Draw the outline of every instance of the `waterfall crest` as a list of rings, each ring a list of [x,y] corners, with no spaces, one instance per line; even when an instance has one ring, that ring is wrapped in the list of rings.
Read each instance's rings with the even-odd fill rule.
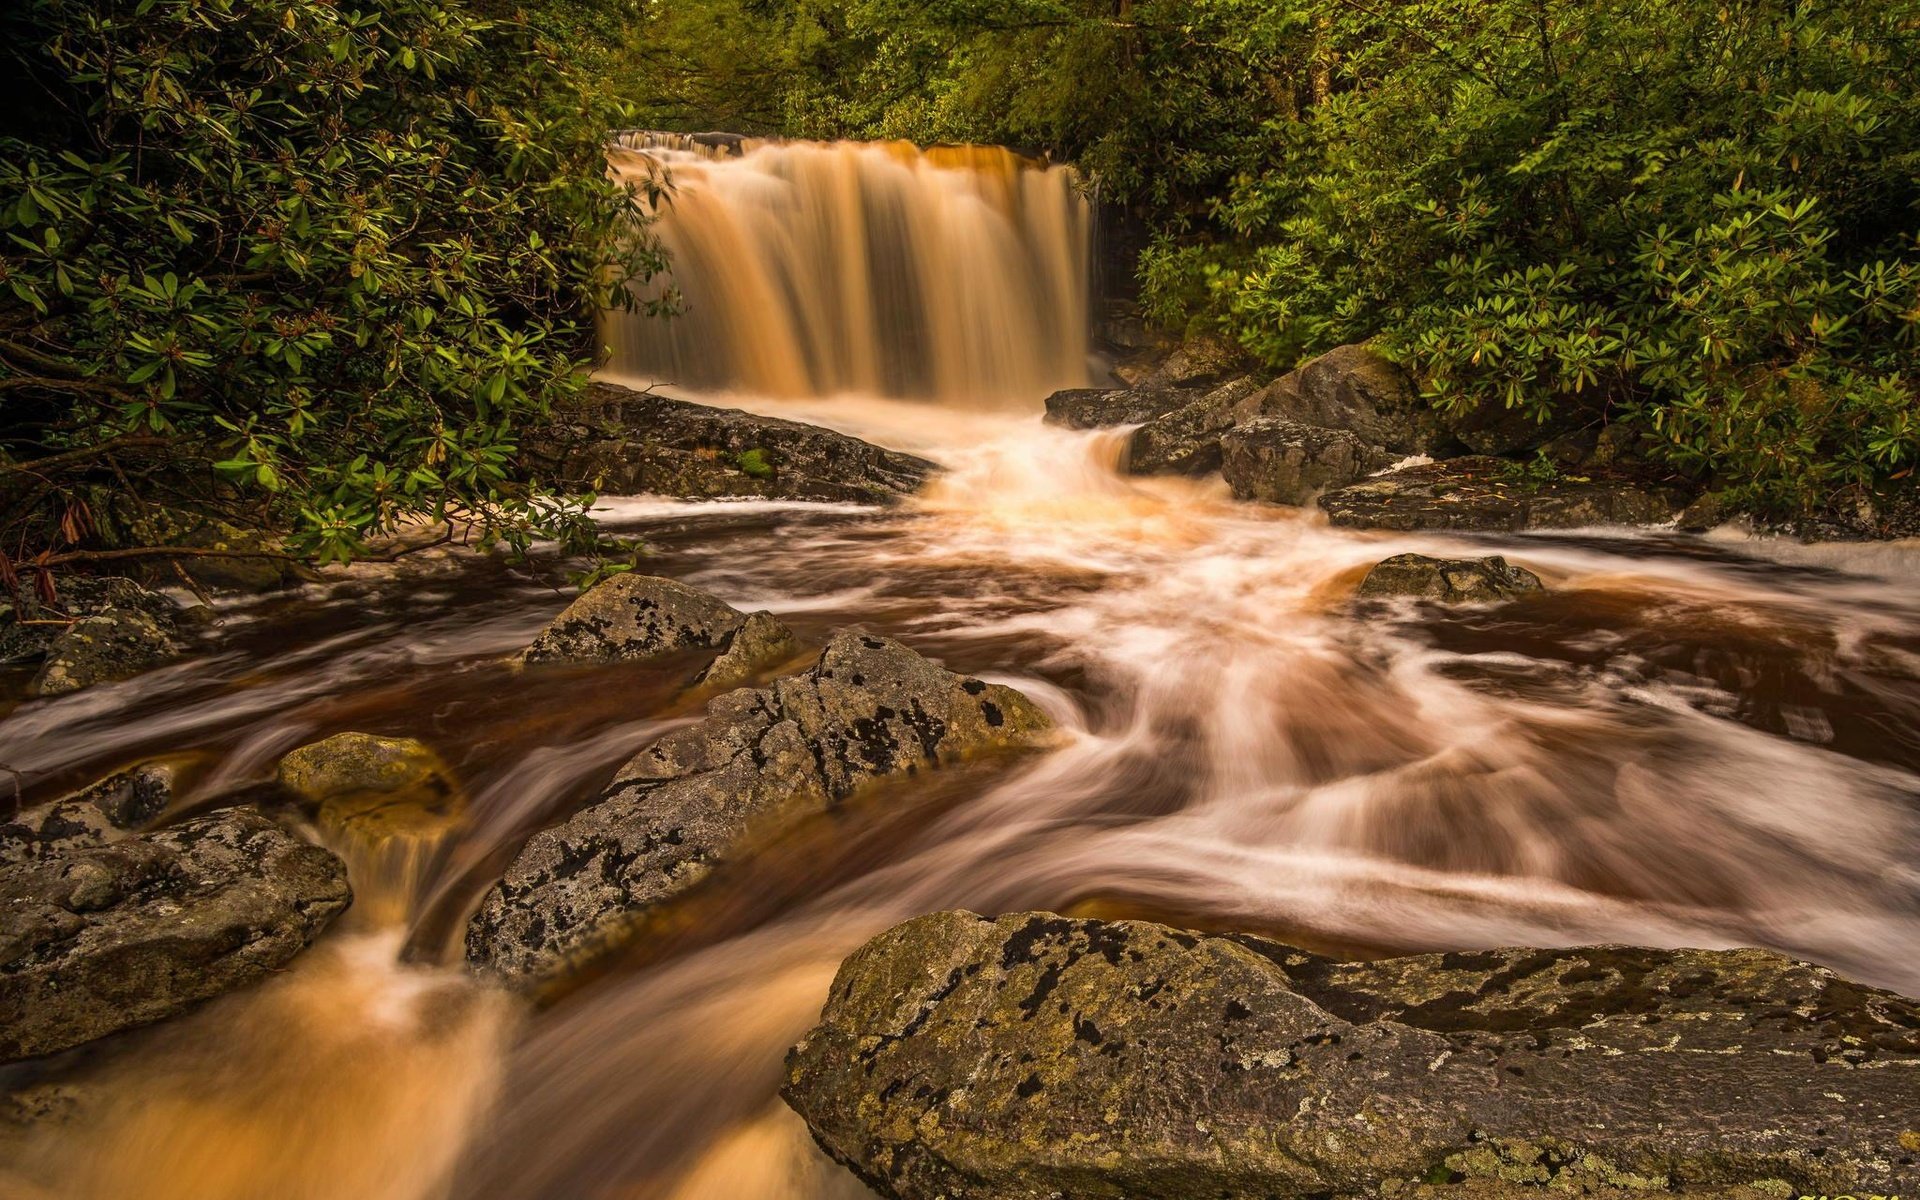
[[[1069,169],[1034,162],[1001,148],[974,146],[919,148],[909,143],[818,143],[628,134],[610,154],[616,176],[632,180],[664,176],[669,184],[654,225],[673,263],[670,279],[652,286],[677,288],[681,312],[666,319],[614,313],[606,327],[609,375],[698,391],[734,391],[781,397],[858,395],[928,398],[965,407],[1032,403],[1050,391],[1087,382],[1090,209]]]

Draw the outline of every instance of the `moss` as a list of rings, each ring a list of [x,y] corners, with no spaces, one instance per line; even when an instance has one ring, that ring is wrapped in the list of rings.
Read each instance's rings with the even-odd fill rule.
[[[738,469],[747,476],[758,479],[770,479],[774,477],[775,470],[765,451],[759,448],[752,448],[740,454],[737,461]]]

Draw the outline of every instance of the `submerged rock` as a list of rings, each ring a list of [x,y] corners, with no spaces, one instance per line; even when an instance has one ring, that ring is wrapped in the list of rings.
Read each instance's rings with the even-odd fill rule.
[[[1535,573],[1508,563],[1502,555],[1475,559],[1439,559],[1411,553],[1394,556],[1372,567],[1355,593],[1362,598],[1412,597],[1448,603],[1484,603],[1505,600],[1525,593],[1544,591],[1544,586]]]
[[[1223,474],[1236,498],[1288,505],[1304,505],[1329,488],[1343,486],[1392,464],[1394,454],[1369,444],[1350,431],[1308,425],[1284,418],[1257,418],[1229,430],[1220,437]]]
[[[1221,436],[1238,424],[1260,414],[1255,402],[1262,389],[1258,379],[1243,376],[1211,389],[1179,409],[1144,424],[1133,432],[1127,446],[1126,470],[1133,475],[1201,475],[1220,470],[1222,463]]]
[[[560,488],[606,492],[655,494],[691,498],[752,497],[869,503],[891,502],[918,489],[937,468],[932,462],[813,425],[674,400],[605,383],[594,383],[576,408],[557,415],[552,424],[528,433],[522,453],[541,476]]]
[[[119,772],[68,797],[20,811],[10,821],[0,824],[0,864],[46,859],[78,849],[106,844],[158,818],[172,800],[175,775],[174,764],[163,761],[144,764]]]
[[[1046,423],[1074,429],[1090,429],[1143,423],[1167,415],[1193,402],[1197,395],[1192,389],[1168,387],[1153,387],[1072,389],[1057,391],[1046,399]]]
[[[178,1014],[198,1002],[253,983],[297,955],[351,900],[344,863],[322,848],[299,842],[257,812],[231,808],[164,830],[36,861],[0,867],[0,1062],[43,1055]]]
[[[1822,1193],[1897,1193],[1920,1161],[1920,1004],[1767,951],[1660,951],[1621,947],[1432,954],[1367,963],[1340,963],[1258,938],[1194,934],[1147,923],[1070,920],[1039,913],[989,919],[955,911],[912,920],[877,937],[842,964],[817,1027],[790,1053],[784,1094],[826,1150],[885,1196],[908,1200],[1056,1197],[1164,1200],[1304,1200],[1313,1196],[1504,1197],[1526,1194],[1622,1197],[1649,1192],[1756,1200]]]
[[[618,942],[639,915],[685,891],[767,832],[793,819],[828,810],[874,778],[915,773],[984,752],[1033,744],[1050,725],[1045,715],[1017,691],[947,672],[896,641],[855,631],[836,634],[811,670],[781,679],[765,690],[736,690],[712,701],[705,721],[667,735],[632,759],[598,799],[566,822],[532,837],[485,899],[467,931],[468,960],[479,969],[522,982],[537,982],[584,963]]]
[[[632,573],[611,576],[579,597],[537,636],[521,657],[525,663],[587,663],[644,662],[685,650],[716,649],[729,642],[746,620],[746,616],[710,594],[669,579]]]
[[[1677,487],[1617,475],[1567,476],[1541,481],[1530,479],[1517,464],[1494,458],[1467,457],[1393,471],[1323,494],[1318,501],[1334,525],[1406,531],[1436,529],[1514,532],[1529,529],[1552,529],[1611,524],[1657,524],[1672,520],[1687,503],[1688,494]]]

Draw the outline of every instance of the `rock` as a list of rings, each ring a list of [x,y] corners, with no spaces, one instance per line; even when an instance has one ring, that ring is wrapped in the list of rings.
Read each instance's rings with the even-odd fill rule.
[[[1684,532],[1703,533],[1718,527],[1733,519],[1734,513],[1721,493],[1709,492],[1701,496],[1688,505],[1676,518],[1676,526]]]
[[[43,659],[73,619],[121,611],[142,611],[161,621],[177,620],[182,614],[173,601],[163,594],[153,592],[130,579],[115,577],[64,577],[59,580],[56,599],[51,603],[43,602],[32,588],[23,587],[17,599],[0,592],[0,662],[17,663]]]
[[[760,611],[748,615],[739,628],[729,635],[718,658],[695,677],[695,684],[715,689],[733,688],[746,683],[765,669],[784,663],[798,652],[798,643],[791,630],[767,612]]]
[[[1657,524],[1672,520],[1688,501],[1687,493],[1676,487],[1620,475],[1565,476],[1549,481],[1532,481],[1518,463],[1472,456],[1393,471],[1323,494],[1318,503],[1336,526],[1406,531],[1436,529],[1503,531],[1570,528],[1606,524]]]
[[[1599,421],[1602,404],[1597,396],[1564,395],[1552,398],[1545,421],[1526,409],[1486,403],[1461,405],[1435,413],[1448,438],[1477,455],[1522,455],[1555,442]]]
[[[359,732],[346,732],[289,752],[278,764],[278,779],[282,786],[310,804],[320,804],[333,799],[357,795],[405,792],[426,788],[451,789],[452,774],[437,754],[422,742],[408,738],[390,738]]]
[[[1146,923],[944,913],[908,921],[871,941],[842,964],[817,1027],[789,1054],[784,1095],[828,1153],[895,1200],[1027,1200],[1032,1197],[1287,1200],[1317,1197],[1701,1196],[1758,1200],[1806,1194],[1897,1193],[1917,1159],[1920,1004],[1767,951],[1659,951],[1624,947],[1433,954],[1366,963],[1340,963],[1258,938],[1195,934]]]
[[[612,576],[578,598],[537,636],[520,658],[526,663],[587,663],[644,662],[685,650],[714,649],[727,644],[746,619],[744,615],[710,594],[665,578],[629,573]]]
[[[155,563],[147,577],[150,582],[171,582],[174,578],[172,562],[199,586],[225,591],[268,592],[320,577],[304,565],[288,557],[284,539],[268,531],[246,528],[215,516],[185,510],[147,506],[125,519],[125,534],[113,540],[141,546],[169,546],[220,551],[221,555],[187,556],[165,563]]]
[[[1525,593],[1545,591],[1537,574],[1511,565],[1501,556],[1473,559],[1439,559],[1411,553],[1390,557],[1371,569],[1356,591],[1360,598],[1412,597],[1448,603],[1483,603],[1503,601]]]
[[[1069,389],[1055,392],[1046,399],[1046,423],[1074,429],[1088,429],[1143,423],[1176,411],[1193,402],[1196,396],[1191,390],[1168,387],[1136,387],[1120,389]]]
[[[25,809],[0,826],[0,864],[34,861],[54,857],[80,848],[103,845],[156,819],[172,800],[175,771],[171,764],[157,761],[120,772],[63,799]]]
[[[812,425],[673,400],[604,383],[594,383],[576,408],[558,415],[553,423],[529,432],[523,443],[523,456],[540,477],[563,489],[653,494],[692,498],[753,497],[886,504],[914,491],[937,469],[931,462]]]
[[[1447,441],[1439,419],[1421,397],[1413,378],[1400,366],[1365,345],[1346,345],[1327,352],[1269,386],[1255,403],[1261,412],[1309,425],[1349,431],[1362,443],[1395,452],[1395,457],[1427,453]]]
[[[182,655],[188,647],[180,622],[169,614],[158,614],[139,608],[108,607],[94,615],[79,618],[54,637],[41,667],[28,686],[29,693],[36,696],[57,696],[133,677]]]
[[[255,811],[231,808],[168,829],[40,861],[0,867],[0,1062],[47,1054],[174,1015],[203,1000],[251,984],[290,960],[351,902],[344,864],[325,850],[297,841]]]
[[[1035,744],[1049,727],[1049,720],[1018,691],[949,673],[893,640],[844,630],[833,638],[812,668],[760,690],[737,690],[713,700],[702,723],[674,731],[632,759],[599,798],[567,822],[533,836],[483,902],[468,930],[467,953],[473,967],[522,983],[538,983],[590,960],[618,942],[644,912],[677,896],[770,831],[798,818],[827,811],[872,779],[908,775],[983,753]]]
[[[1342,486],[1391,465],[1396,455],[1369,444],[1350,431],[1307,425],[1286,418],[1264,417],[1236,426],[1221,435],[1222,471],[1236,498],[1288,505],[1305,505],[1328,488]]]
[[[1210,390],[1178,410],[1149,421],[1133,432],[1127,446],[1126,470],[1133,475],[1200,475],[1219,470],[1222,464],[1221,435],[1239,423],[1259,414],[1248,402],[1261,392],[1261,384],[1252,377],[1242,377]]]

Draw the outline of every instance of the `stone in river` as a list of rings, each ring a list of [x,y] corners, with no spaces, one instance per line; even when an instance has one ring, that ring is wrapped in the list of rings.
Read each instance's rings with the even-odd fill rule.
[[[1538,576],[1527,569],[1510,565],[1502,555],[1476,559],[1440,559],[1411,553],[1393,556],[1372,567],[1355,593],[1362,598],[1410,597],[1448,603],[1484,603],[1501,601],[1531,592],[1540,592],[1545,589]]]

